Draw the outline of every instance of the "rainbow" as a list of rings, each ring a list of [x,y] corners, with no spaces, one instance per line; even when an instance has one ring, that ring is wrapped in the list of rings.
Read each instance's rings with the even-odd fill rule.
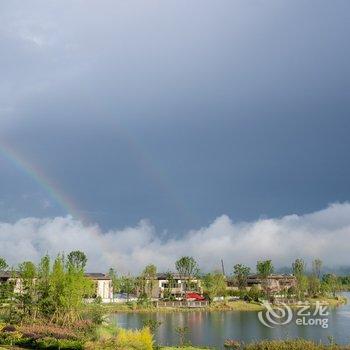
[[[66,214],[84,222],[88,221],[87,218],[83,217],[81,212],[75,203],[53,180],[49,179],[43,170],[37,165],[26,160],[23,155],[16,150],[3,140],[0,141],[0,155],[17,168],[21,172],[28,176],[42,188],[52,201],[58,205]]]

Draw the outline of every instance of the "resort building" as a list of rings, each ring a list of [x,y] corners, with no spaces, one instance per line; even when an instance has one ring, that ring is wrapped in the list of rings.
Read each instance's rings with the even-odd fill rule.
[[[145,289],[147,290],[147,288],[152,289],[150,294],[153,299],[171,299],[169,298],[182,299],[188,297],[189,293],[194,292],[202,295],[202,289],[200,280],[198,278],[186,276],[183,276],[177,273],[158,273],[154,280],[146,280],[146,285]],[[136,290],[138,296],[142,292],[141,290]]]
[[[102,273],[86,273],[85,276],[93,280],[95,284],[95,293],[94,298],[99,297],[103,303],[113,302],[113,286],[111,278],[106,275]]]
[[[247,281],[247,287],[250,288],[256,285],[260,289],[262,288],[262,284],[266,283],[268,290],[272,293],[276,293],[286,291],[293,287],[297,286],[297,281],[295,276],[290,274],[272,274],[267,277],[266,282],[264,282],[260,276],[255,274],[248,276]]]

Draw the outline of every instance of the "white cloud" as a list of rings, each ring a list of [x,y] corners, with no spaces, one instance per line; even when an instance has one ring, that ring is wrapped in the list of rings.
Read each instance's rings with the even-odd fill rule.
[[[26,218],[13,223],[0,223],[0,255],[6,258],[12,265],[24,260],[38,261],[41,256],[47,252],[51,255],[76,249],[85,250],[89,259],[89,270],[94,271],[105,271],[112,266],[123,272],[137,272],[149,263],[155,263],[160,270],[172,269],[177,258],[182,255],[190,255],[195,257],[203,270],[217,269],[220,265],[220,259],[224,259],[227,269],[231,269],[234,263],[240,262],[255,266],[256,259],[271,258],[276,266],[287,266],[297,257],[304,257],[307,261],[319,256],[328,265],[345,265],[349,263],[350,231],[350,203],[331,204],[327,209],[304,215],[291,215],[274,219],[263,219],[252,222],[233,222],[225,215],[219,217],[207,227],[190,231],[184,237],[165,240],[161,240],[154,227],[146,220],[141,221],[137,226],[104,232],[96,225],[84,225],[70,217],[60,217],[49,219]]]

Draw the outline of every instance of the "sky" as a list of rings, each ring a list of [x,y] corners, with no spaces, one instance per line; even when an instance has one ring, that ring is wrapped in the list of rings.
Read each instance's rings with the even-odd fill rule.
[[[308,247],[324,231],[333,244],[341,244],[338,238],[350,240],[350,220],[343,215],[349,211],[350,145],[350,46],[347,39],[350,28],[350,2],[346,0],[323,1],[201,0],[34,1],[28,2],[15,0],[0,3],[0,253],[15,264],[17,258],[8,251],[22,247],[24,255],[36,259],[43,253],[82,247],[89,251],[92,269],[104,269],[113,264],[128,271],[125,259],[132,257],[136,262],[133,268],[138,269],[154,257],[151,249],[178,250],[173,254],[160,254],[158,264],[165,269],[171,265],[176,255],[194,254],[207,269],[215,267],[222,255],[230,263],[240,258],[250,264],[269,252],[280,265],[287,263],[277,252],[271,253],[270,245],[259,244],[273,234],[285,236],[290,247],[299,236]],[[299,252],[310,258],[318,252],[328,258],[331,265],[347,264],[342,255],[327,256],[325,247],[318,247],[313,255],[307,248]],[[259,249],[244,259],[236,249],[257,240]],[[214,236],[218,244],[208,256],[206,245]],[[134,247],[125,241],[129,231],[135,233]],[[103,243],[94,251],[95,238]],[[192,236],[201,242],[198,252]],[[284,255],[291,260],[297,252]],[[310,220],[321,215],[323,220]]]

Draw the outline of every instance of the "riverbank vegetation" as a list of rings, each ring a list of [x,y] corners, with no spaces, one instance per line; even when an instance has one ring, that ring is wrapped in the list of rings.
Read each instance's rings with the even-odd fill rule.
[[[111,268],[109,274],[116,292],[125,293],[128,302],[120,304],[102,304],[99,298],[92,299],[97,291],[94,282],[85,275],[86,257],[83,252],[74,251],[66,255],[60,254],[53,260],[48,256],[44,256],[37,266],[31,261],[26,261],[13,268],[8,267],[5,260],[0,258],[0,270],[5,271],[7,276],[0,284],[0,345],[17,345],[23,347],[37,349],[122,349],[150,350],[156,347],[153,336],[158,326],[150,323],[140,330],[131,331],[116,328],[108,324],[107,315],[114,312],[179,312],[196,310],[192,308],[173,307],[157,308],[152,301],[152,291],[157,282],[157,268],[152,264],[145,267],[140,276],[120,276]],[[336,295],[341,289],[339,276],[321,274],[322,261],[316,259],[313,263],[311,272],[306,272],[306,265],[303,260],[297,259],[292,265],[294,284],[276,290],[270,279],[274,271],[271,260],[258,261],[254,278],[260,283],[248,285],[248,279],[251,274],[250,268],[238,263],[233,268],[230,278],[219,271],[201,275],[196,261],[191,257],[181,257],[175,265],[179,275],[188,277],[182,297],[186,298],[186,292],[198,287],[209,302],[200,310],[211,311],[259,311],[263,309],[263,301],[268,300],[273,303],[286,302],[293,306],[300,302],[309,303],[319,302],[330,305],[338,305],[344,300]],[[283,349],[283,343],[259,343],[250,345],[245,349]],[[172,274],[168,272],[166,277],[169,282],[164,291],[164,298],[171,301],[175,299],[171,289]],[[179,335],[179,344],[186,345],[186,328],[178,326],[173,331]],[[131,295],[137,295],[133,302],[129,300]]]

